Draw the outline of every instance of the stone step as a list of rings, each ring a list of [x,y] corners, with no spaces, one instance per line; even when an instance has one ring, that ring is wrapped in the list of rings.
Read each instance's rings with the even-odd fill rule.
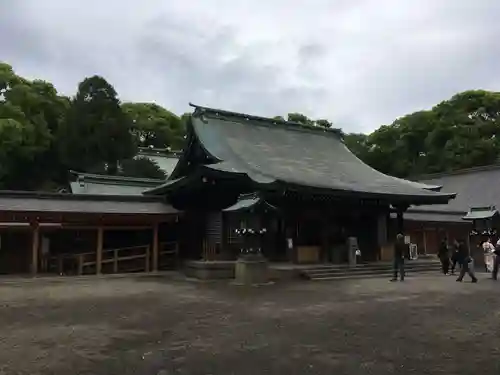
[[[363,275],[351,275],[353,274],[346,275],[324,276],[310,279],[310,281],[332,281],[351,280],[373,278],[388,278],[388,279],[392,278],[393,274],[392,272],[382,272],[380,273],[375,273]],[[437,271],[423,271],[415,273],[416,272],[406,273],[404,277],[408,277],[412,278],[418,275],[424,275],[435,274]]]
[[[302,272],[312,274],[316,273],[329,272],[354,272],[377,271],[381,271],[389,269],[392,269],[393,266],[389,264],[380,264],[376,265],[359,265],[351,267],[324,266],[302,268]],[[405,268],[409,270],[412,269],[439,268],[439,263],[427,263],[423,264],[422,263],[418,264],[406,264]]]
[[[376,266],[368,266],[362,267],[364,266],[346,267],[329,267],[307,268],[301,270],[306,273],[331,272],[363,272],[369,270],[375,271],[380,270],[392,269],[393,265],[378,265]],[[438,264],[434,264],[429,264],[409,265],[405,265],[405,269],[416,269],[431,268],[435,268],[441,266]]]
[[[376,264],[358,265],[353,267],[332,265],[330,266],[316,266],[304,269],[301,271],[301,275],[307,279],[314,280],[327,280],[353,278],[379,277],[391,276],[393,272],[393,268],[391,264],[387,263],[382,264]],[[439,272],[440,268],[439,262],[431,261],[421,262],[407,263],[405,268],[406,274],[429,273]]]
[[[370,269],[384,269],[388,267],[391,268],[393,263],[385,262],[383,263],[374,263],[358,264],[354,266],[350,266],[345,264],[332,264],[312,265],[308,267],[303,268],[304,271],[329,270],[337,270]],[[418,267],[439,266],[440,265],[439,261],[408,261],[404,264],[407,268]]]
[[[311,272],[303,272],[309,275],[314,276],[325,274],[334,275],[341,275],[345,274],[354,275],[360,275],[370,273],[392,272],[394,268],[390,267],[380,269],[350,270],[327,270]],[[435,271],[441,269],[438,267],[429,267],[407,268],[405,267],[406,272],[416,272],[431,271]]]
[[[315,273],[311,274],[311,273],[304,275],[308,278],[312,279],[314,278],[344,276],[353,276],[359,277],[369,275],[376,275],[389,273],[392,274],[393,270],[390,268],[382,270],[367,270],[355,272],[346,271],[338,272],[327,272]],[[424,272],[439,272],[439,268],[424,268],[420,269],[404,269],[407,274],[421,273]]]

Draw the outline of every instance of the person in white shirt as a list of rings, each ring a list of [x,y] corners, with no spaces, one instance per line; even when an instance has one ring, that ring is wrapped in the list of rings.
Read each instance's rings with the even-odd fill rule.
[[[358,247],[358,250],[357,248],[355,252],[356,260],[356,264],[360,264],[362,263],[361,252],[361,251]]]
[[[482,245],[484,253],[484,260],[487,272],[491,272],[493,271],[494,263],[494,256],[495,248],[491,242],[491,238],[486,241],[482,243],[484,244]]]

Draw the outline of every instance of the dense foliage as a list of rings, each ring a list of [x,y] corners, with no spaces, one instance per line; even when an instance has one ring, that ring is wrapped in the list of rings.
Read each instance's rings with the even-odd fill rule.
[[[0,63],[0,189],[43,190],[55,190],[68,184],[68,170],[121,175],[136,177],[165,178],[164,172],[150,159],[133,157],[138,153],[138,147],[181,148],[184,132],[184,123],[181,118],[159,106],[147,103],[121,103],[115,90],[104,78],[97,76],[86,78],[79,84],[76,95],[72,98],[61,96],[50,83],[38,80],[31,81],[17,75],[8,64]]]
[[[346,143],[360,158],[373,167],[385,173],[401,177],[448,171],[496,163],[500,154],[500,93],[480,90],[475,90],[456,94],[451,99],[443,101],[430,110],[416,112],[397,119],[390,125],[382,126],[369,135],[351,134],[346,136]]]
[[[183,144],[187,114],[179,116],[153,103],[121,103],[113,86],[100,76],[85,78],[79,85],[73,98],[61,97],[50,83],[38,80],[28,80],[15,74],[11,66],[0,62],[0,189],[35,189],[54,190],[67,184],[68,170],[112,174],[135,177],[165,178],[163,172],[149,159],[135,157],[139,147],[149,147],[179,149]],[[382,172],[401,177],[452,170],[495,163],[500,155],[500,93],[477,90],[460,93],[428,110],[416,112],[397,119],[391,125],[384,125],[370,134],[344,134],[345,143],[359,158]],[[285,119],[313,126],[332,128],[332,123],[325,119],[312,120],[300,113],[290,113]]]

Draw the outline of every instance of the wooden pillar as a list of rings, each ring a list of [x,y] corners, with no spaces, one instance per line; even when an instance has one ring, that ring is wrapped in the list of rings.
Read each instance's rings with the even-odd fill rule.
[[[388,236],[388,221],[390,217],[391,216],[388,216],[386,212],[382,212],[384,213],[379,213],[377,217],[377,244],[380,248],[385,245],[387,244]]]
[[[424,228],[422,229],[423,235],[423,242],[424,250],[424,254],[427,255],[427,242],[426,229]]]
[[[97,231],[97,236],[96,257],[96,273],[97,275],[101,274],[102,268],[102,259],[103,241],[103,237],[104,231],[102,226],[99,226],[98,230]]]
[[[152,262],[152,271],[154,272],[158,271],[158,263],[159,257],[158,250],[158,233],[159,225],[158,223],[154,223],[153,230],[153,238],[152,257],[153,257]]]
[[[145,272],[149,272],[150,270],[150,263],[151,257],[150,246],[148,246],[146,247],[145,262]]]
[[[322,251],[321,262],[325,263],[331,261],[329,251],[330,246],[329,245],[329,236],[330,222],[328,219],[327,215],[324,215],[323,217],[321,229]]]
[[[32,239],[32,251],[31,272],[32,276],[36,276],[38,272],[39,253],[40,233],[39,234],[40,230],[38,223],[33,224]]]

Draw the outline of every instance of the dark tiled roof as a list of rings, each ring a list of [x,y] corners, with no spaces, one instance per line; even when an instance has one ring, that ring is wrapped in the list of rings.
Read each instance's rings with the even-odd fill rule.
[[[413,221],[438,222],[457,223],[468,224],[468,222],[462,219],[464,215],[463,213],[459,213],[447,212],[446,213],[440,212],[415,212],[414,210],[410,210],[404,213],[403,218],[407,221]],[[391,218],[396,219],[396,214],[391,212]]]
[[[87,173],[70,170],[70,174],[74,175],[78,178],[88,179],[90,181],[98,181],[113,182],[119,184],[124,184],[126,185],[131,184],[141,186],[152,186],[157,185],[163,182],[163,179],[143,178],[120,176],[108,175]]]
[[[264,200],[260,198],[257,194],[250,194],[248,195],[244,195],[240,196],[239,200],[233,205],[223,210],[223,211],[228,212],[232,212],[249,210],[257,206],[262,205],[274,211],[276,208],[268,203]]]
[[[77,172],[75,171],[70,171],[70,173],[76,176],[76,181],[70,182],[71,191],[75,194],[106,195],[141,195],[144,190],[155,187],[162,184],[164,180],[158,179],[117,176],[103,175]]]
[[[143,147],[139,147],[139,155],[159,155],[167,157],[178,157],[182,154],[182,150],[172,150],[169,148],[159,148]]]
[[[425,210],[454,211],[461,211],[465,214],[473,207],[484,207],[493,206],[500,207],[500,165],[493,165],[491,166],[481,167],[458,171],[447,174],[438,174],[421,177],[418,181],[423,183],[430,184],[442,185],[443,187],[441,191],[458,193],[456,198],[445,205],[418,206],[419,211]]]
[[[400,200],[401,201],[426,203],[447,202],[454,195],[437,193],[427,190],[420,184],[385,175],[366,165],[346,148],[338,131],[240,114],[200,107],[196,107],[190,124],[206,152],[220,162],[209,167],[226,171],[246,174],[257,183],[262,185],[277,182],[329,190],[345,194],[353,194]]]
[[[180,151],[173,151],[169,149],[151,148],[147,148],[141,147],[137,156],[137,158],[148,158],[154,163],[169,176],[170,176],[176,166],[180,156],[183,153]]]
[[[175,214],[180,212],[156,197],[135,196],[87,195],[48,193],[24,192],[0,191],[0,211],[9,212],[38,212],[61,213],[113,214],[142,214],[140,215]]]
[[[493,206],[489,207],[473,207],[464,217],[465,220],[474,220],[489,219],[499,214],[498,210]]]

